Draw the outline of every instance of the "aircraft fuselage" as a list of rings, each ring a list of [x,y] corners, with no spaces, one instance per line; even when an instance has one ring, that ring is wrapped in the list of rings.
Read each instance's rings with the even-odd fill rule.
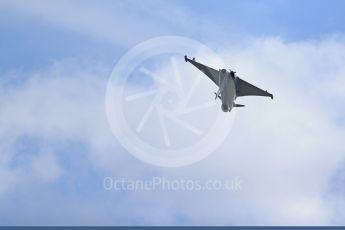
[[[223,112],[229,112],[232,110],[236,97],[236,93],[235,78],[234,74],[224,69],[220,71],[220,80],[219,78],[220,84],[220,89],[219,87],[220,96],[222,103],[221,108]]]

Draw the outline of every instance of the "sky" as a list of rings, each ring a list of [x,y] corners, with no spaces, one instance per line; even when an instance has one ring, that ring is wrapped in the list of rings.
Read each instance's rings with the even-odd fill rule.
[[[344,225],[345,215],[345,149],[343,142],[345,135],[344,105],[345,95],[345,77],[344,1],[279,0],[273,1],[181,1],[134,1],[27,1],[5,0],[0,3],[0,225]],[[274,100],[256,97],[239,98],[236,102],[247,105],[221,117],[229,115],[234,117],[231,125],[224,125],[208,140],[211,144],[224,134],[222,143],[209,155],[200,161],[180,167],[163,167],[147,163],[133,156],[120,139],[129,136],[125,132],[115,135],[107,116],[105,98],[113,69],[137,44],[160,36],[178,36],[202,43],[217,54],[227,68],[235,69],[242,78],[274,93]],[[154,190],[107,189],[104,178],[151,181],[155,178],[175,181],[188,180],[193,182],[241,180],[238,189],[212,189],[200,191],[193,189]],[[214,101],[213,92],[217,90],[206,77],[201,79],[197,98],[191,98],[192,104],[200,99],[211,100],[217,106],[190,118],[186,117],[190,125],[207,129],[214,110],[220,110],[219,101]],[[151,144],[166,148],[160,130],[162,116],[158,113],[157,118],[147,120],[148,134],[141,137]],[[125,107],[129,115],[126,119],[130,128],[137,128],[136,115],[143,113],[152,98],[145,98],[138,105]],[[156,75],[169,77],[173,73],[167,61],[162,56],[159,64],[146,63]],[[176,61],[181,76],[189,76],[186,87],[193,84],[192,77],[200,74],[193,67],[185,64],[182,57]],[[169,126],[172,141],[194,141],[191,134],[182,134],[176,126]],[[219,62],[202,51],[194,53],[197,59],[216,68]],[[146,89],[151,84],[144,80],[134,80],[127,86],[129,90]]]

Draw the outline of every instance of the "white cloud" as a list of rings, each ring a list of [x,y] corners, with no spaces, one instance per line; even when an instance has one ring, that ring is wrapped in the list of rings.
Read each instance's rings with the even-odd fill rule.
[[[54,154],[53,153],[49,153],[49,151],[45,151],[33,159],[32,166],[34,173],[35,174],[44,181],[53,181],[57,179],[61,174],[61,170],[56,158]]]

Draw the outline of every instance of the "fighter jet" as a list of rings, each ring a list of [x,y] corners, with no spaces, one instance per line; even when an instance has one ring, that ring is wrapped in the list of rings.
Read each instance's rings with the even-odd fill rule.
[[[238,104],[235,103],[236,98],[242,96],[264,96],[269,97],[273,100],[273,95],[268,92],[261,89],[243,80],[236,75],[236,72],[232,71],[233,70],[228,71],[225,69],[221,69],[217,70],[207,66],[195,61],[196,58],[190,59],[185,55],[185,61],[192,64],[212,80],[219,88],[215,95],[215,99],[219,98],[222,102],[221,108],[223,112],[230,112],[233,107],[244,107],[244,105]]]

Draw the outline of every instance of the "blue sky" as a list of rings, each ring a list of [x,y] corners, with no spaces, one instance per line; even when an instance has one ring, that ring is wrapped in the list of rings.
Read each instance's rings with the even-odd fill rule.
[[[176,225],[245,225],[344,224],[345,211],[342,182],[344,149],[340,144],[345,135],[342,104],[345,98],[343,61],[345,56],[344,25],[345,1],[279,1],[106,1],[1,1],[0,6],[0,118],[0,225]],[[257,99],[240,99],[249,105],[237,115],[232,131],[223,145],[205,160],[182,168],[161,168],[141,162],[128,153],[114,137],[106,119],[104,100],[107,81],[115,64],[133,46],[147,39],[164,35],[177,35],[197,40],[216,50],[226,63],[238,69],[246,78],[272,90],[277,98],[272,105]],[[240,177],[246,182],[243,191],[170,192],[162,191],[107,191],[102,187],[105,176],[146,179],[161,175],[171,179],[190,178],[199,180]]]
[[[189,2],[191,8],[196,14],[211,18],[221,24],[225,27],[229,25],[244,34],[254,36],[281,36],[285,39],[291,41],[306,39],[317,39],[327,34],[338,33],[343,31],[344,27],[341,22],[343,17],[342,12],[345,3],[338,1],[312,1],[308,0],[298,1],[257,1],[254,0],[250,1],[228,1],[221,4],[221,8],[217,2],[212,4],[193,2]]]
[[[340,1],[310,1],[306,0],[300,1],[248,1],[241,2],[237,1],[216,2],[212,4],[206,2],[192,1],[177,1],[173,2],[192,14],[193,18],[187,18],[188,21],[210,20],[214,25],[218,25],[222,30],[215,33],[224,35],[212,39],[225,42],[234,37],[239,39],[240,36],[279,36],[288,41],[296,41],[306,39],[319,39],[327,35],[342,33],[345,29],[342,22],[344,3]],[[32,66],[39,69],[39,63],[46,63],[59,58],[75,56],[89,56],[98,58],[107,57],[115,59],[120,57],[115,53],[123,53],[127,47],[118,46],[103,42],[90,36],[86,36],[81,33],[53,24],[41,17],[33,15],[10,8],[4,2],[1,12],[1,31],[3,32],[1,49],[7,52],[2,52],[1,60],[6,66],[2,70],[21,67],[28,68]],[[155,34],[168,35],[166,34],[185,35],[201,40],[207,40],[214,32],[212,27],[207,27],[202,24],[195,28],[180,28],[174,25],[174,20],[170,20],[166,31],[162,32],[158,30]],[[135,2],[132,2],[127,10],[131,13],[136,13]],[[142,40],[134,38],[131,44],[136,44]],[[165,9],[152,9],[163,14]],[[142,35],[142,37],[150,36],[151,32]],[[74,11],[78,16],[78,9]],[[110,3],[104,3],[100,5],[107,5]],[[153,2],[148,6],[154,6]],[[45,38],[44,43],[41,38]]]

